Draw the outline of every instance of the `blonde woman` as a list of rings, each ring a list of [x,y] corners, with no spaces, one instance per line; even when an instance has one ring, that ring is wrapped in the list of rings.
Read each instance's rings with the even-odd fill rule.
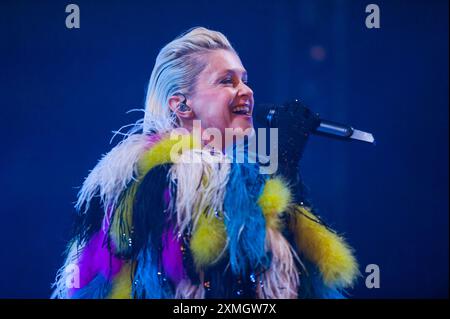
[[[247,132],[253,128],[252,114],[254,106],[253,92],[249,85],[247,72],[236,52],[222,33],[199,27],[189,30],[162,48],[158,56],[149,82],[144,116],[121,142],[102,158],[86,179],[79,193],[76,208],[78,212],[75,233],[67,248],[65,262],[57,274],[53,297],[62,298],[339,298],[344,296],[344,289],[352,285],[358,273],[357,264],[351,250],[342,238],[323,224],[307,207],[294,201],[289,185],[282,176],[261,174],[256,163],[235,163],[227,154],[231,142],[224,138],[226,131]],[[200,140],[194,138],[194,129],[200,129]],[[175,138],[173,132],[184,131]]]

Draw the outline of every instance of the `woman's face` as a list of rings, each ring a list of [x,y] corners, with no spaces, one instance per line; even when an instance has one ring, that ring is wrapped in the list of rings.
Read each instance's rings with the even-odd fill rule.
[[[209,128],[217,128],[223,135],[226,127],[234,129],[239,128],[243,130],[253,127],[252,113],[254,105],[253,92],[247,84],[247,73],[242,64],[238,56],[233,52],[221,49],[210,52],[201,58],[207,59],[207,64],[204,70],[199,74],[193,94],[187,101],[187,105],[191,107],[193,111],[195,120],[201,120],[202,130]]]

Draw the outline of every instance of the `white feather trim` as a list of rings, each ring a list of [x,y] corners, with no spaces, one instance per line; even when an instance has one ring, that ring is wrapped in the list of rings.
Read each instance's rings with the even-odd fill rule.
[[[178,299],[204,299],[205,297],[205,290],[202,284],[197,285],[193,285],[190,280],[191,279],[182,279],[178,284],[176,288],[175,297],[173,298]]]
[[[84,246],[84,244],[80,244],[76,241],[74,241],[69,248],[67,256],[65,261],[63,265],[57,272],[56,276],[55,281],[52,285],[52,288],[54,288],[53,292],[51,296],[52,299],[69,299],[68,291],[69,292],[68,282],[69,278],[68,267],[72,267],[78,265],[78,260]]]
[[[177,213],[177,221],[178,231],[182,233],[191,226],[190,230],[194,231],[199,217],[201,213],[212,214],[223,211],[223,204],[227,182],[229,176],[230,164],[222,154],[217,152],[212,155],[208,150],[192,149],[182,153],[177,163],[172,166],[169,172],[170,179],[177,184],[177,193],[175,206]]]
[[[125,189],[127,185],[137,174],[137,162],[144,151],[148,149],[150,145],[149,137],[144,134],[134,134],[123,140],[101,159],[85,180],[81,189],[78,194],[78,199],[75,207],[78,211],[85,205],[84,213],[89,208],[89,204],[92,198],[98,193],[105,208],[110,207],[114,207],[121,192]]]
[[[269,249],[272,253],[272,260],[270,268],[266,272],[262,274],[262,285],[257,285],[257,294],[259,299],[296,299],[298,294],[299,280],[299,274],[294,261],[294,258],[299,259],[292,247],[280,232],[271,228],[267,228],[266,237],[266,249]]]

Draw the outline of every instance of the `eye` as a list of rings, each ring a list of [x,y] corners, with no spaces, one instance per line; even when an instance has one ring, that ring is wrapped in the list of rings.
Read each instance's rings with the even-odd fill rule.
[[[228,77],[224,79],[220,82],[224,84],[228,84],[232,83],[231,84],[233,83],[233,79],[230,77]]]

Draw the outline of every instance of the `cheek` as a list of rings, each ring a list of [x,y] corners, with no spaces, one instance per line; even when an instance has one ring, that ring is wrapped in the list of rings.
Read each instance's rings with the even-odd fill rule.
[[[196,108],[194,110],[198,119],[202,120],[202,127],[216,127],[222,129],[225,127],[229,127],[231,123],[232,117],[229,106],[232,101],[229,94],[222,94],[217,93],[213,94],[204,95],[198,99],[198,103]]]
[[[230,113],[228,106],[218,105],[214,105],[209,111],[205,119],[206,124],[210,127],[214,127],[219,129],[222,130],[227,127],[231,127],[231,123],[232,121]]]

